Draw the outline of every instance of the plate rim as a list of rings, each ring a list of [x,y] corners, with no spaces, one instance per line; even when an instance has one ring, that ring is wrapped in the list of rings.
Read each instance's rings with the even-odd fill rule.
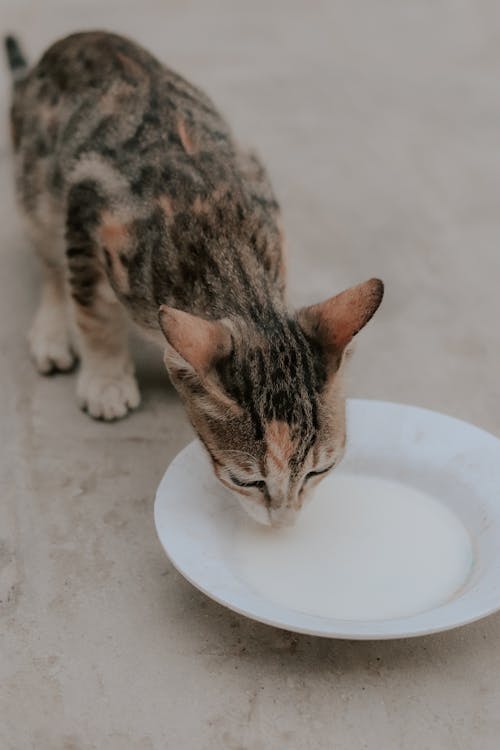
[[[362,631],[335,629],[326,630],[319,627],[309,628],[261,615],[237,605],[232,601],[210,589],[191,577],[190,573],[172,556],[162,540],[159,529],[160,523],[159,518],[161,502],[161,491],[171,467],[188,452],[194,449],[201,449],[205,453],[205,448],[199,439],[195,438],[182,448],[170,462],[157,488],[154,505],[154,519],[156,534],[168,559],[179,574],[200,592],[227,609],[254,621],[273,627],[304,635],[341,640],[397,640],[417,637],[450,631],[471,624],[500,611],[500,596],[497,603],[477,610],[469,616],[465,616],[452,623],[407,630],[399,632]],[[348,409],[355,405],[376,404],[383,407],[398,408],[439,417],[478,431],[488,438],[500,442],[500,438],[482,427],[446,413],[407,403],[365,398],[350,398],[346,400]],[[384,623],[411,620],[417,615],[411,615],[405,618],[396,618],[381,620],[339,620],[312,615],[306,615],[320,619],[330,619],[331,624],[344,622],[361,628],[363,624],[373,627],[377,622]]]

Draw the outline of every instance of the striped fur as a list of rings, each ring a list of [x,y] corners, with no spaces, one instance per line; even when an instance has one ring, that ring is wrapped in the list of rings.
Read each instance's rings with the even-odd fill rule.
[[[382,284],[373,280],[320,305],[292,314],[285,300],[285,260],[279,207],[265,171],[255,155],[239,147],[226,123],[206,96],[131,41],[112,34],[89,32],[71,36],[54,44],[29,71],[14,39],[6,41],[11,70],[16,74],[11,117],[18,197],[33,242],[45,266],[43,297],[30,337],[33,358],[40,372],[69,369],[77,353],[82,361],[76,390],[80,405],[95,417],[115,420],[140,403],[127,343],[126,319],[132,319],[146,336],[165,346],[165,364],[221,481],[233,490],[252,515],[264,523],[282,523],[294,516],[309,489],[341,456],[345,442],[344,400],[341,383],[345,346],[379,306]],[[72,336],[69,317],[76,321],[77,337]]]

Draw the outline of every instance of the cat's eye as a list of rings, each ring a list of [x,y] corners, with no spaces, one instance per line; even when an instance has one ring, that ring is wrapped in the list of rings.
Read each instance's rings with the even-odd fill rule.
[[[244,488],[254,488],[263,489],[265,486],[265,481],[263,480],[247,481],[243,481],[231,474],[228,475],[230,479],[236,486]]]
[[[329,471],[334,467],[335,463],[332,463],[327,467],[323,469],[319,470],[315,470],[311,471],[305,476],[304,481],[304,485],[307,481],[307,480],[315,476],[323,475]]]

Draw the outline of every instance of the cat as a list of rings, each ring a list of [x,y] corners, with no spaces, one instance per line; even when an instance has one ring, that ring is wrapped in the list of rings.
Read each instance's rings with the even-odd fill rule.
[[[312,488],[341,460],[346,442],[345,403],[342,379],[349,342],[376,312],[383,295],[383,282],[373,278],[323,302],[290,313],[286,300],[285,253],[279,206],[265,170],[254,153],[241,148],[208,97],[132,41],[107,32],[76,33],[55,43],[31,69],[14,37],[6,37],[7,58],[14,78],[11,120],[18,198],[31,240],[44,265],[41,299],[29,336],[32,359],[40,373],[71,370],[78,352],[77,400],[92,417],[110,420],[120,418],[139,405],[140,397],[127,344],[127,319],[131,319],[144,334],[163,348],[166,369],[209,456],[218,479],[238,496],[245,510],[260,523],[271,525],[291,524]]]

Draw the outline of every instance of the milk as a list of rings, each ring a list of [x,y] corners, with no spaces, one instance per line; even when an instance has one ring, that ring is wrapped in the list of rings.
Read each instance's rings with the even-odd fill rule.
[[[334,472],[317,487],[315,494],[291,528],[278,529],[259,526],[249,519],[243,522],[235,537],[234,553],[239,574],[256,592],[274,602],[296,611],[338,619],[359,620],[375,620],[407,616],[422,612],[446,601],[462,586],[471,570],[473,555],[470,537],[459,519],[439,501],[419,490],[388,479],[350,475]]]

